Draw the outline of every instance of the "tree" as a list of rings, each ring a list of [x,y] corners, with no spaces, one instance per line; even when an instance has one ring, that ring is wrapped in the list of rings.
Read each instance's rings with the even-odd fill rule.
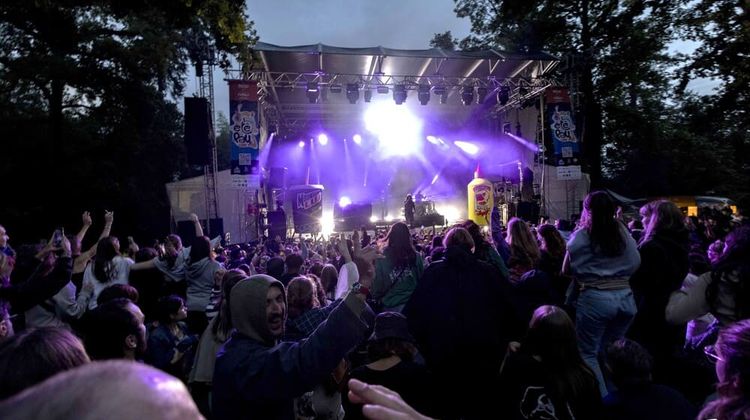
[[[461,42],[461,46],[497,47],[511,51],[528,52],[543,50],[562,56],[569,55],[575,58],[576,66],[572,69],[580,78],[581,115],[583,130],[583,151],[594,186],[602,186],[602,147],[613,140],[606,136],[614,131],[602,124],[610,124],[629,130],[621,134],[631,138],[641,135],[634,129],[645,126],[652,127],[659,125],[657,121],[626,125],[620,120],[655,116],[643,112],[650,104],[659,103],[651,99],[662,97],[666,82],[659,72],[670,60],[663,52],[674,34],[669,30],[672,13],[678,5],[678,0],[655,2],[636,0],[624,2],[613,0],[595,1],[587,0],[550,2],[546,1],[488,0],[456,0],[455,11],[459,17],[468,17],[472,23],[472,35]],[[626,105],[640,112],[621,114],[617,112]]]
[[[449,50],[454,50],[458,43],[458,40],[453,37],[451,31],[447,31],[442,33],[435,33],[430,43],[430,47],[435,48],[439,48]]]
[[[50,226],[49,213],[54,210],[57,219],[77,220],[82,209],[118,209],[118,226],[134,229],[133,234],[151,234],[168,229],[168,204],[162,185],[187,172],[182,143],[182,116],[170,98],[181,97],[187,66],[193,61],[207,58],[207,47],[214,51],[217,63],[226,67],[234,56],[244,67],[251,62],[250,47],[256,38],[242,0],[171,0],[162,2],[68,1],[51,0],[42,2],[11,0],[0,3],[0,41],[4,47],[0,52],[0,123],[4,128],[4,141],[0,155],[0,177],[17,180],[4,187],[4,204],[0,210],[0,220],[15,224],[19,237],[40,237]]]

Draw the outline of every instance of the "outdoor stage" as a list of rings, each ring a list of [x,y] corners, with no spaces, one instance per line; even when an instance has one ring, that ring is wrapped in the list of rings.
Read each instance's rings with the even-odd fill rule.
[[[423,195],[432,213],[443,215],[448,223],[467,217],[467,187],[476,170],[495,185],[495,193],[515,215],[521,202],[536,206],[537,212],[553,218],[570,218],[589,188],[585,173],[581,175],[577,154],[545,154],[545,118],[544,90],[556,84],[548,75],[558,61],[548,54],[519,55],[497,51],[393,50],[380,47],[356,49],[314,45],[290,48],[260,43],[254,49],[262,68],[253,70],[247,82],[234,82],[258,91],[243,103],[235,99],[231,102],[233,131],[257,134],[256,149],[249,149],[250,143],[235,143],[232,170],[216,174],[217,211],[234,242],[255,239],[264,224],[260,213],[275,210],[277,201],[283,203],[290,232],[332,231],[342,227],[340,219],[354,213],[372,223],[403,219],[403,202],[406,194]],[[183,220],[189,212],[205,215],[205,179],[200,177],[167,184],[175,220]],[[578,166],[571,177],[558,167]],[[236,157],[246,149],[253,161]],[[238,161],[244,160],[249,170],[238,170]],[[247,125],[247,115],[252,115],[252,126]]]

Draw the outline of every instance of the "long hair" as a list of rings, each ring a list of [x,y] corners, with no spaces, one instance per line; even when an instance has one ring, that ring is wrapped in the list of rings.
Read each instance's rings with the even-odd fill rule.
[[[93,273],[95,278],[101,283],[107,283],[113,280],[117,275],[116,269],[113,263],[113,259],[119,255],[119,240],[115,237],[109,236],[104,238],[103,238],[97,243],[96,254],[93,264]]]
[[[538,245],[527,224],[522,219],[513,217],[509,222],[508,227],[507,240],[511,250],[511,255],[516,259],[532,267],[540,260],[540,253]]]
[[[555,306],[545,305],[537,308],[534,312],[520,350],[529,355],[539,356],[549,377],[551,383],[562,398],[569,400],[581,395],[588,389],[596,389],[596,378],[593,372],[583,360],[579,352],[574,323],[563,309]]]
[[[600,250],[605,256],[612,257],[621,255],[625,251],[626,244],[620,224],[615,218],[615,206],[608,194],[602,191],[596,191],[588,194],[584,201],[584,210],[581,221],[582,227],[588,231],[592,251]]]
[[[557,229],[553,225],[547,224],[542,224],[537,230],[539,237],[542,239],[543,249],[552,256],[558,258],[562,258],[566,251],[566,243]]]
[[[643,243],[651,239],[656,235],[662,233],[679,233],[687,235],[687,229],[684,222],[684,217],[681,211],[673,202],[666,200],[658,200],[649,204],[650,208],[650,217],[648,225],[643,227],[645,230],[640,242]]]
[[[211,256],[211,243],[209,238],[205,236],[195,238],[190,250],[190,264],[195,263],[203,259]]]
[[[717,385],[718,399],[708,404],[698,417],[700,419],[716,418],[721,419],[744,419],[750,417],[750,366],[750,320],[744,320],[728,326],[721,331],[716,344],[719,354],[724,361],[724,379]]]
[[[219,312],[216,319],[212,325],[212,331],[215,337],[218,342],[225,342],[229,336],[233,328],[233,323],[231,318],[230,297],[231,289],[241,280],[247,278],[247,274],[238,269],[231,269],[224,273],[222,281],[222,291],[219,303]]]
[[[712,280],[706,291],[706,296],[712,311],[716,310],[720,295],[724,294],[733,296],[735,300],[735,314],[738,320],[750,317],[750,226],[742,226],[729,233],[725,239],[725,250],[719,258],[712,270]]]
[[[385,255],[396,268],[404,268],[414,263],[416,259],[416,251],[413,245],[411,235],[408,226],[402,222],[398,222],[391,226],[386,238],[388,244],[384,251]]]
[[[331,297],[335,296],[335,292],[337,287],[338,279],[338,271],[334,265],[330,264],[326,264],[326,265],[322,267],[319,277],[325,293],[326,295]]]

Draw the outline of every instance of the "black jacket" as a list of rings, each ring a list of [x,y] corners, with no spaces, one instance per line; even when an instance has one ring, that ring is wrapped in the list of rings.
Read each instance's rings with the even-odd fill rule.
[[[445,392],[436,399],[447,403],[440,418],[481,418],[493,404],[492,393],[496,390],[497,376],[507,343],[507,324],[512,312],[507,301],[507,285],[497,269],[491,265],[477,260],[467,251],[457,247],[447,247],[445,259],[432,264],[426,269],[404,311],[418,347],[435,376],[437,388]]]

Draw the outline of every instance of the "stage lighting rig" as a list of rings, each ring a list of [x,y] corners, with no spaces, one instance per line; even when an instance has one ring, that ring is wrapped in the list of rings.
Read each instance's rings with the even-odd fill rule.
[[[359,85],[356,83],[348,83],[346,87],[346,95],[348,100],[350,104],[356,104],[359,98]]]
[[[369,86],[364,89],[364,100],[366,103],[370,103],[372,98],[373,92],[372,94],[372,90]]]
[[[477,87],[476,92],[477,97],[476,98],[477,104],[482,104],[484,101],[488,93],[488,89],[486,87],[481,86]]]
[[[498,91],[497,96],[497,101],[501,106],[505,106],[508,102],[510,97],[510,90],[508,86],[501,86]]]
[[[435,95],[440,97],[440,103],[444,105],[447,101],[448,93],[447,88],[443,85],[437,85],[433,88],[433,92]]]
[[[430,99],[430,91],[431,89],[429,85],[425,84],[421,84],[418,88],[418,99],[421,104],[422,105],[426,105],[429,103]]]
[[[333,93],[337,94],[342,92],[342,85],[340,84],[331,84],[330,87],[330,92]]]
[[[389,91],[389,89],[387,85],[381,85],[383,84],[379,85],[378,85],[376,89],[379,94],[387,94]]]
[[[400,105],[404,103],[407,97],[407,93],[406,86],[402,84],[401,84],[394,86],[393,97],[394,100],[397,105]]]
[[[312,81],[314,82],[308,82],[307,85],[306,91],[306,95],[309,101],[309,103],[314,104],[318,102],[318,100],[320,93],[319,87],[317,83],[317,82]]]
[[[464,86],[462,90],[461,97],[463,104],[467,106],[471,105],[473,101],[474,97],[474,88],[471,86]]]

